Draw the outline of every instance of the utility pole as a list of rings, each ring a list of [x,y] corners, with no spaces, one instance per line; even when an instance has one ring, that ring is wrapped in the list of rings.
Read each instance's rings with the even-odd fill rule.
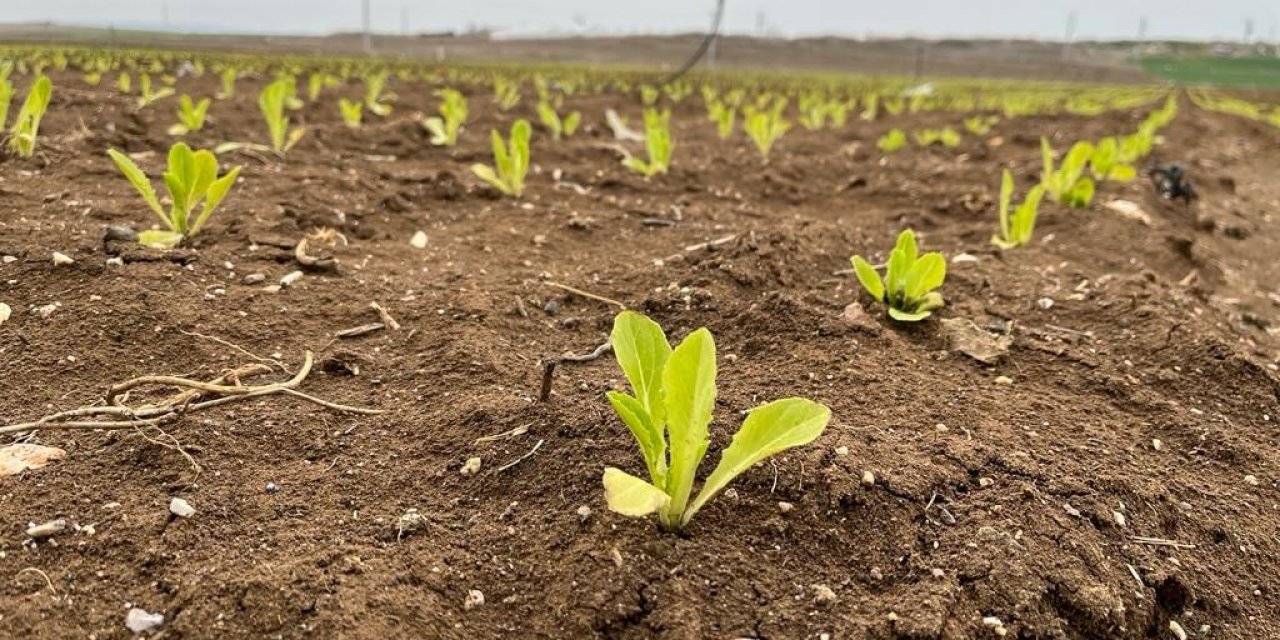
[[[1065,61],[1069,56],[1070,48],[1074,40],[1078,19],[1078,11],[1072,10],[1069,14],[1067,20],[1062,52],[1062,57]]]
[[[370,26],[370,0],[362,0],[362,50],[367,55],[371,55],[373,51]]]
[[[162,2],[162,26],[164,31],[168,31],[170,26],[169,17],[169,7],[167,2]]]
[[[401,34],[404,36],[408,36],[410,31],[409,9],[407,5],[402,5],[401,10]]]
[[[1147,16],[1143,15],[1140,19],[1138,33],[1138,42],[1146,42],[1149,25]]]
[[[1244,44],[1250,44],[1252,40],[1254,32],[1254,21],[1251,17],[1245,19],[1244,28]]]

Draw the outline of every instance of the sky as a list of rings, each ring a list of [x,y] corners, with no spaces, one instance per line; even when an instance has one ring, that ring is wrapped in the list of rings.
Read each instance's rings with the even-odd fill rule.
[[[817,36],[1025,37],[1063,40],[1071,14],[1075,13],[1077,39],[1130,39],[1138,36],[1144,18],[1149,39],[1244,39],[1247,21],[1253,21],[1253,40],[1276,42],[1280,19],[1280,0],[968,0],[726,0],[725,32],[747,34],[766,33],[789,37]],[[410,32],[460,31],[478,27],[523,34],[576,32],[617,34],[705,31],[716,0],[472,0],[468,2],[434,0],[370,0],[373,30],[400,34],[406,17]],[[361,22],[360,0],[0,0],[0,22],[50,21],[67,24],[140,28],[168,28],[176,30],[314,34],[358,30]]]

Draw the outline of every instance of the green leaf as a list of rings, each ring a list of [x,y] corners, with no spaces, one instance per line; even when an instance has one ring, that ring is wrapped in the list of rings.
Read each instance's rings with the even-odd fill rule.
[[[829,421],[831,413],[828,407],[803,398],[786,398],[769,403],[751,411],[729,445],[722,453],[720,463],[707,479],[697,497],[685,512],[681,523],[687,523],[699,509],[726,487],[733,479],[757,463],[784,450],[810,443],[822,433]]]
[[[172,248],[181,242],[184,238],[183,234],[177,232],[165,230],[146,230],[138,233],[138,241],[141,245],[152,248],[165,249]]]
[[[471,165],[472,172],[477,176],[505,194],[512,195],[512,192],[506,183],[498,177],[493,168],[479,163]]]
[[[691,333],[672,352],[663,370],[662,383],[670,444],[670,466],[666,489],[672,500],[663,523],[670,528],[677,527],[690,495],[696,471],[709,443],[708,426],[711,420],[716,394],[716,367],[714,339],[708,329],[702,328]]]
[[[622,311],[615,319],[610,338],[617,361],[646,413],[653,417],[655,423],[661,425],[665,416],[663,397],[664,369],[672,353],[672,349],[660,325],[648,317],[633,311]]]
[[[1010,207],[1014,186],[1012,176],[1008,169],[1004,169],[1002,176],[1002,180],[999,205],[999,220],[1001,235],[1005,238],[1012,238],[1012,233],[1010,221]]]
[[[116,165],[138,192],[142,195],[143,199],[166,226],[171,226],[171,222],[168,216],[164,212],[153,187],[146,175],[128,156],[114,149],[109,149],[107,153],[112,159]]]
[[[667,467],[665,438],[662,424],[653,420],[652,416],[645,410],[641,402],[634,397],[620,392],[611,391],[606,394],[614,410],[632,433],[640,447],[652,480],[657,486],[665,486]]]
[[[606,500],[610,510],[625,516],[641,517],[667,509],[670,501],[669,496],[661,490],[648,482],[612,467],[607,467],[603,476]]]
[[[860,256],[854,255],[851,260],[856,276],[866,291],[875,299],[882,302],[885,300],[885,285],[878,272],[864,259]]]
[[[902,322],[916,322],[924,319],[931,315],[931,310],[918,311],[914,312],[910,312],[891,307],[889,307],[889,314],[892,319]]]
[[[939,253],[934,252],[923,255],[913,266],[906,279],[905,285],[905,295],[908,300],[914,300],[926,293],[939,287],[945,279],[946,269],[946,262],[944,257]]]
[[[242,167],[236,166],[221,178],[215,181],[207,190],[203,209],[189,233],[194,234],[200,230],[213,212],[225,197],[234,184],[240,173]]]

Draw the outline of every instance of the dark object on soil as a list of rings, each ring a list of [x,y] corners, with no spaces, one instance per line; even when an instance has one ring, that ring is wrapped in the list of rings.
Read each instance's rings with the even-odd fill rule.
[[[1157,165],[1148,172],[1150,178],[1155,189],[1167,200],[1180,199],[1189,204],[1197,195],[1191,182],[1187,177],[1185,170],[1179,163],[1169,165]]]

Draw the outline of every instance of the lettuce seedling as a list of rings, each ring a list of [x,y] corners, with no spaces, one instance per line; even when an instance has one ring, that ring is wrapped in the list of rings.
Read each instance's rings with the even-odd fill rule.
[[[708,104],[708,116],[717,126],[717,133],[720,139],[725,140],[731,137],[733,133],[736,117],[736,108],[723,102],[714,101]]]
[[[217,174],[218,167],[216,157],[211,151],[194,151],[184,143],[177,143],[171,147],[168,157],[168,170],[162,175],[171,199],[171,206],[168,212],[163,209],[149,178],[128,156],[114,149],[108,150],[108,154],[164,225],[164,229],[142,231],[138,237],[139,243],[145,246],[160,248],[171,248],[187,240],[201,229],[228,193],[241,171],[241,166],[234,167],[220,178]],[[201,207],[199,213],[193,217],[197,207]]]
[[[508,111],[515,107],[519,102],[521,97],[519,84],[515,81],[502,77],[497,77],[494,82],[494,98],[501,111]]]
[[[40,124],[51,100],[52,84],[47,76],[41,75],[36,78],[28,92],[27,96],[11,127],[9,145],[12,151],[22,158],[30,158],[34,153]]]
[[[671,138],[669,125],[671,113],[669,109],[659,110],[650,106],[644,111],[646,148],[648,155],[648,162],[628,154],[623,160],[624,165],[648,178],[658,174],[666,174],[669,169],[674,144]]]
[[[259,97],[259,106],[268,127],[271,140],[271,149],[280,155],[284,155],[302,138],[306,131],[303,127],[289,128],[290,120],[285,111],[288,100],[293,96],[294,86],[292,81],[286,78],[282,78],[273,82],[263,89]]]
[[[181,136],[191,132],[199,131],[203,128],[211,101],[211,98],[203,98],[198,103],[193,101],[189,95],[183,94],[179,100],[179,108],[177,112],[179,123],[172,126],[167,130],[170,135]]]
[[[825,97],[815,93],[804,93],[799,96],[797,103],[799,114],[797,120],[804,128],[810,131],[816,131],[821,129],[825,126],[828,113]]]
[[[529,145],[531,127],[527,120],[519,119],[511,127],[509,147],[504,141],[499,132],[491,129],[491,141],[495,163],[495,168],[478,163],[471,166],[473,173],[507,195],[518,197],[522,194],[530,160]]]
[[[1028,194],[1025,200],[1011,212],[1011,203],[1014,185],[1011,173],[1007,169],[1003,171],[999,210],[1000,233],[991,238],[991,243],[1002,249],[1011,249],[1028,244],[1032,238],[1038,214],[1038,207],[1045,192],[1045,185],[1037,184]]]
[[[899,236],[888,261],[884,278],[861,256],[855,255],[851,260],[856,276],[865,289],[872,297],[886,306],[889,316],[895,320],[905,322],[914,322],[922,320],[944,305],[944,298],[935,290],[944,283],[946,272],[946,262],[941,253],[935,252],[919,255],[915,234],[911,229],[905,229]]]
[[[997,116],[984,116],[978,115],[964,119],[963,124],[966,131],[978,136],[983,136],[988,134],[999,119]]]
[[[384,94],[385,85],[388,77],[386,72],[380,72],[370,76],[366,80],[366,91],[364,102],[370,112],[383,117],[391,114],[392,108],[388,102],[392,96]]]
[[[132,81],[130,73],[126,71],[121,71],[117,77],[116,86],[120,92],[126,94],[131,93],[132,89]]]
[[[222,70],[220,74],[220,89],[214,96],[220,100],[228,100],[234,97],[235,93],[235,85],[237,78],[237,72],[235,68],[229,67]]]
[[[6,122],[8,113],[14,92],[13,86],[3,74],[0,74],[0,130],[3,130]]]
[[[1131,181],[1136,178],[1137,173],[1134,167],[1121,160],[1121,153],[1120,144],[1115,137],[1107,137],[1098,142],[1090,159],[1090,170],[1096,179],[1124,182]]]
[[[603,482],[608,509],[626,516],[641,517],[656,513],[664,529],[675,530],[686,526],[697,512],[739,475],[757,463],[780,452],[812,442],[821,435],[830,419],[830,409],[811,400],[793,397],[771,402],[751,410],[729,446],[723,450],[719,464],[703,483],[696,497],[690,502],[696,472],[710,444],[709,431],[716,395],[716,353],[713,335],[705,328],[692,332],[673,350],[659,324],[640,314],[626,310],[616,317],[610,339],[618,362],[630,384],[633,394],[611,391],[607,395],[611,405],[638,442],[651,480],[647,481],[610,466],[604,470]]]
[[[572,136],[581,121],[581,112],[573,111],[562,118],[557,112],[560,100],[543,99],[538,103],[538,112],[541,123],[552,135],[553,140],[559,140],[562,136],[567,137]]]
[[[867,121],[875,121],[878,115],[879,101],[879,95],[873,93],[866,98],[865,103],[866,105],[863,111],[860,115],[860,119]]]
[[[431,136],[430,141],[433,145],[442,146],[452,146],[457,143],[458,135],[468,116],[468,105],[466,99],[459,91],[452,89],[442,89],[436,93],[442,100],[439,110],[440,116],[427,117],[422,123]]]
[[[154,90],[151,75],[143,73],[139,78],[139,96],[136,107],[140,110],[155,102],[172,95],[176,92],[170,87],[162,87]]]
[[[341,97],[338,104],[344,125],[349,128],[358,128],[362,122],[364,103],[360,101],[352,101]]]
[[[1054,165],[1054,152],[1047,139],[1042,137],[1041,142],[1043,167],[1041,181],[1050,196],[1057,202],[1076,208],[1085,208],[1090,205],[1095,191],[1095,183],[1090,177],[1083,175],[1095,150],[1092,144],[1085,141],[1077,142],[1068,152],[1061,166],[1055,170]]]
[[[787,99],[783,97],[778,97],[770,109],[747,108],[743,126],[748,135],[759,151],[763,159],[767,161],[774,144],[793,126],[782,117],[787,104]]]
[[[906,134],[900,129],[894,128],[879,138],[877,142],[877,147],[883,152],[887,154],[891,154],[903,148],[908,142]]]
[[[962,138],[959,133],[949,127],[945,127],[941,129],[926,129],[914,134],[913,133],[917,146],[926,147],[939,144],[948,149],[954,149],[959,146]]]

